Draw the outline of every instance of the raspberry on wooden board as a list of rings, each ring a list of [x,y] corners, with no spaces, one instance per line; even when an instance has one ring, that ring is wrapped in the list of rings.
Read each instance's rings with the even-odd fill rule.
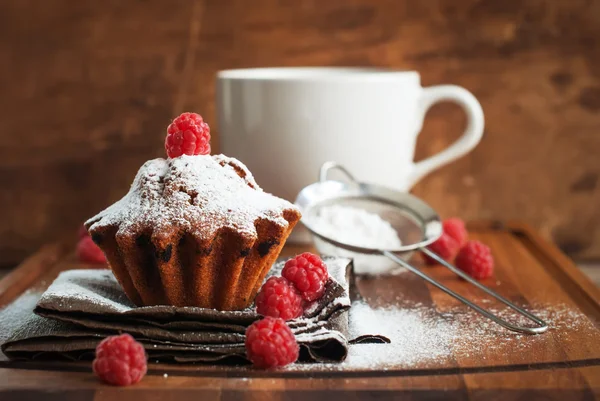
[[[327,267],[320,257],[311,253],[307,252],[296,256],[286,262],[282,271],[282,276],[291,282],[301,294],[306,301],[313,301],[320,298],[323,294],[325,289],[325,285],[329,277]]]
[[[466,242],[468,238],[468,233],[466,229],[465,224],[463,220],[459,218],[450,218],[443,221],[443,232],[447,234],[458,242],[459,246],[463,246]]]
[[[286,321],[301,316],[303,312],[303,300],[297,289],[286,279],[282,277],[271,277],[264,283],[255,299],[255,303],[258,313],[264,316],[268,316],[276,318],[281,318]]]
[[[139,343],[129,334],[123,334],[116,336],[111,336],[106,338],[100,342],[96,349],[96,354],[92,365],[94,373],[104,382],[112,385],[121,386],[126,386],[137,383],[143,378],[147,371],[147,359],[143,346]]]
[[[479,241],[472,240],[469,241],[462,247],[457,256],[455,262],[456,267],[468,274],[475,279],[481,280],[492,276],[494,268],[494,260],[489,247]]]
[[[90,236],[84,236],[79,239],[76,249],[76,253],[79,260],[84,263],[97,264],[107,264],[106,258],[103,252],[93,240]]]
[[[85,226],[83,225],[81,225],[78,231],[78,238],[81,239],[81,238],[89,236],[89,234]]]
[[[299,347],[293,333],[283,320],[279,318],[265,317],[264,319],[257,321],[250,325],[246,331],[245,345],[248,358],[256,367],[266,369],[284,366],[293,363],[298,359],[299,353]]]
[[[435,253],[443,259],[448,262],[452,262],[458,252],[460,247],[457,241],[449,235],[444,232],[436,241],[427,247],[427,248]],[[427,255],[423,253],[423,256],[427,264],[434,264],[438,263],[437,261]]]

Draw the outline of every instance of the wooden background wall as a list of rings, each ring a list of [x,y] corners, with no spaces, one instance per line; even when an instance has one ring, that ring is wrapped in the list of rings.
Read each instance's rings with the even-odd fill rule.
[[[41,244],[73,229],[85,218],[119,198],[126,191],[138,167],[147,159],[163,155],[162,143],[166,126],[172,117],[185,110],[200,111],[212,125],[218,149],[218,137],[213,100],[215,71],[227,68],[288,65],[390,66],[421,71],[423,84],[454,83],[468,88],[481,100],[486,116],[486,134],[480,146],[469,156],[426,178],[414,190],[446,216],[458,214],[467,218],[526,219],[577,259],[600,259],[600,0],[279,0],[149,0],[145,1],[47,0],[0,0],[0,265],[17,262]],[[465,121],[457,106],[439,105],[429,113],[417,150],[421,157],[441,149],[457,137]]]

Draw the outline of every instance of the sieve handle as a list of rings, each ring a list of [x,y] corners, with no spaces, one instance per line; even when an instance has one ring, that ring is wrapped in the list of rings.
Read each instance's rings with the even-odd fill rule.
[[[352,183],[357,183],[357,181],[351,173],[343,166],[336,162],[332,161],[328,161],[323,164],[320,169],[319,174],[319,182],[324,182],[328,180],[327,176],[330,170],[338,170],[342,172]]]
[[[477,305],[430,277],[389,251],[379,251],[384,255],[393,261],[409,270],[428,282],[476,311],[486,317],[509,330],[526,334],[540,334],[545,332],[548,328],[547,323],[530,313],[515,305],[511,302],[487,287],[481,284],[449,263],[445,261],[438,255],[426,248],[420,248],[420,251],[431,257],[470,283],[506,305],[520,314],[538,325],[538,327],[528,327],[515,325],[501,318],[487,310]]]

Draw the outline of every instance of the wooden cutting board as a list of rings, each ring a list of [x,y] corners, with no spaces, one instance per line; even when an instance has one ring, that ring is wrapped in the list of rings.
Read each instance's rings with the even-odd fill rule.
[[[539,398],[557,400],[600,399],[600,291],[555,247],[545,242],[528,227],[518,223],[502,224],[484,223],[471,226],[472,238],[481,240],[491,247],[496,261],[496,276],[485,283],[513,301],[548,316],[552,329],[540,336],[515,336],[476,316],[467,325],[455,325],[459,340],[462,334],[472,342],[482,342],[468,352],[457,342],[450,353],[442,357],[418,359],[409,365],[357,367],[350,364],[334,369],[303,368],[290,371],[259,371],[241,367],[150,364],[148,376],[135,387],[120,389],[100,384],[90,372],[89,362],[12,362],[3,357],[0,361],[0,399],[29,399],[41,397],[47,400],[68,400],[72,399],[109,400],[137,398],[141,400],[167,399],[196,400],[208,397],[223,399],[281,399],[316,400],[336,398],[353,399],[493,399],[510,400]],[[417,303],[441,316],[449,313],[452,318],[466,315],[450,314],[464,307],[460,303],[406,271],[391,277],[359,278],[356,286],[371,306],[390,307]],[[59,272],[69,269],[88,267],[75,261],[72,243],[48,244],[0,281],[0,306],[5,306],[26,290],[40,291],[49,285]],[[441,266],[423,267],[426,272],[456,291],[492,309],[499,308],[492,301]],[[283,256],[304,252],[307,247],[287,246]]]

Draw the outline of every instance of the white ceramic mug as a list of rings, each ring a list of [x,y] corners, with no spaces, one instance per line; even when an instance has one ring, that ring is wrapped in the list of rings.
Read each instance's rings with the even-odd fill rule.
[[[292,201],[303,187],[317,181],[320,166],[325,162],[331,160],[341,163],[360,180],[379,184],[400,190],[408,190],[420,179],[432,171],[464,155],[476,146],[483,134],[484,118],[480,104],[473,95],[462,87],[451,85],[421,87],[419,74],[414,71],[400,71],[364,68],[261,68],[219,71],[217,79],[217,87],[220,143],[223,154],[237,158],[246,164],[264,190]],[[413,161],[416,140],[422,126],[424,117],[431,105],[441,101],[457,102],[467,114],[468,122],[465,132],[457,141],[443,151],[417,163]]]

